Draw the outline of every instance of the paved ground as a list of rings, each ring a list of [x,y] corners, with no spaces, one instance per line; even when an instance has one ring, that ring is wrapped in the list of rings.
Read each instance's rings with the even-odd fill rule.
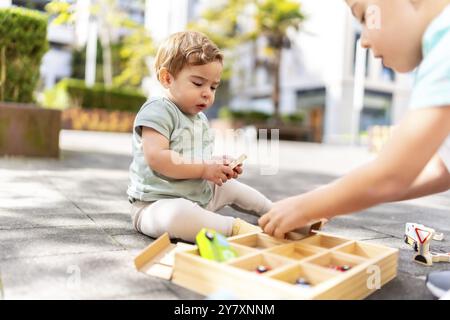
[[[61,136],[62,155],[60,160],[46,160],[15,158],[0,158],[0,273],[4,286],[4,298],[9,299],[199,299],[203,297],[165,281],[143,275],[134,269],[133,258],[153,240],[137,233],[132,229],[128,213],[129,207],[125,194],[128,178],[127,168],[130,162],[130,136],[125,134],[90,133],[71,131],[62,131]],[[420,266],[411,261],[412,252],[402,241],[404,222],[420,222],[444,232],[448,239],[433,248],[442,251],[450,249],[450,222],[449,218],[450,192],[414,201],[383,205],[363,212],[359,214],[333,219],[324,230],[368,242],[379,243],[400,249],[399,274],[397,278],[371,296],[370,299],[433,299],[423,283],[426,275],[430,270],[449,269],[450,265],[442,263],[429,268]],[[283,142],[279,146],[279,171],[274,175],[260,175],[261,168],[250,158],[242,180],[260,190],[274,200],[309,190],[332,180],[356,166],[371,158],[366,149]],[[225,214],[239,215],[229,209],[225,209]],[[255,217],[245,216],[248,221],[256,222]]]

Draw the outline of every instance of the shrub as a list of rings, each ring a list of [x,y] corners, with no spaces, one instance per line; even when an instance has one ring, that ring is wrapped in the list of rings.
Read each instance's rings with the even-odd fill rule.
[[[85,109],[103,109],[113,111],[124,111],[137,112],[147,99],[145,95],[134,89],[110,88],[102,84],[97,84],[88,88],[82,80],[72,79],[63,79],[53,88],[46,92],[43,104],[49,107],[60,108],[76,107],[80,106]]]
[[[222,119],[235,120],[240,120],[247,124],[266,122],[270,120],[273,116],[267,113],[253,110],[233,110],[227,107],[221,107],[218,113],[218,117]],[[304,119],[304,113],[300,112],[290,114],[286,114],[282,116],[282,122],[286,124],[301,124]]]
[[[33,94],[39,78],[39,70],[42,57],[48,48],[47,33],[47,16],[37,11],[21,8],[9,8],[0,10],[0,101],[20,102],[25,103],[33,102]]]

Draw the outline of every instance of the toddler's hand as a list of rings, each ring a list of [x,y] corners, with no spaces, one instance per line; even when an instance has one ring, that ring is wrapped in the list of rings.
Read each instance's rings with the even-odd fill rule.
[[[213,161],[214,161],[217,163],[222,164],[227,166],[236,159],[232,157],[227,155],[223,155],[221,156],[217,156],[213,157]],[[243,173],[242,164],[240,164],[233,169],[233,174],[231,175],[227,175],[227,179],[231,179],[233,178],[235,179],[239,177],[237,176]]]
[[[222,186],[227,180],[232,178],[235,174],[233,170],[226,165],[222,164],[212,163],[206,163],[208,164],[204,164],[204,168],[202,176],[202,180],[203,179],[210,181],[211,181],[220,186]]]
[[[241,174],[243,173],[242,164],[240,164],[234,168],[233,170],[233,174],[230,178],[230,176],[228,176],[228,179],[234,178],[235,179]],[[224,155],[223,158],[223,164],[228,165],[233,162],[236,158],[231,157],[227,155]]]

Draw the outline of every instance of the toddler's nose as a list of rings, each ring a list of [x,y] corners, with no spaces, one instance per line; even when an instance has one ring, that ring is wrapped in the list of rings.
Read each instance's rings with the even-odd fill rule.
[[[366,49],[370,49],[370,43],[364,33],[361,35],[361,39],[360,41],[361,47]]]

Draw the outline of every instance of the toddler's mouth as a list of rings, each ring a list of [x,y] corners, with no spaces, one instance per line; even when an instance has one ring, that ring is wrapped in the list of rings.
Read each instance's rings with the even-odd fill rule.
[[[207,107],[207,105],[205,104],[197,104],[196,106],[201,109],[203,109]]]

